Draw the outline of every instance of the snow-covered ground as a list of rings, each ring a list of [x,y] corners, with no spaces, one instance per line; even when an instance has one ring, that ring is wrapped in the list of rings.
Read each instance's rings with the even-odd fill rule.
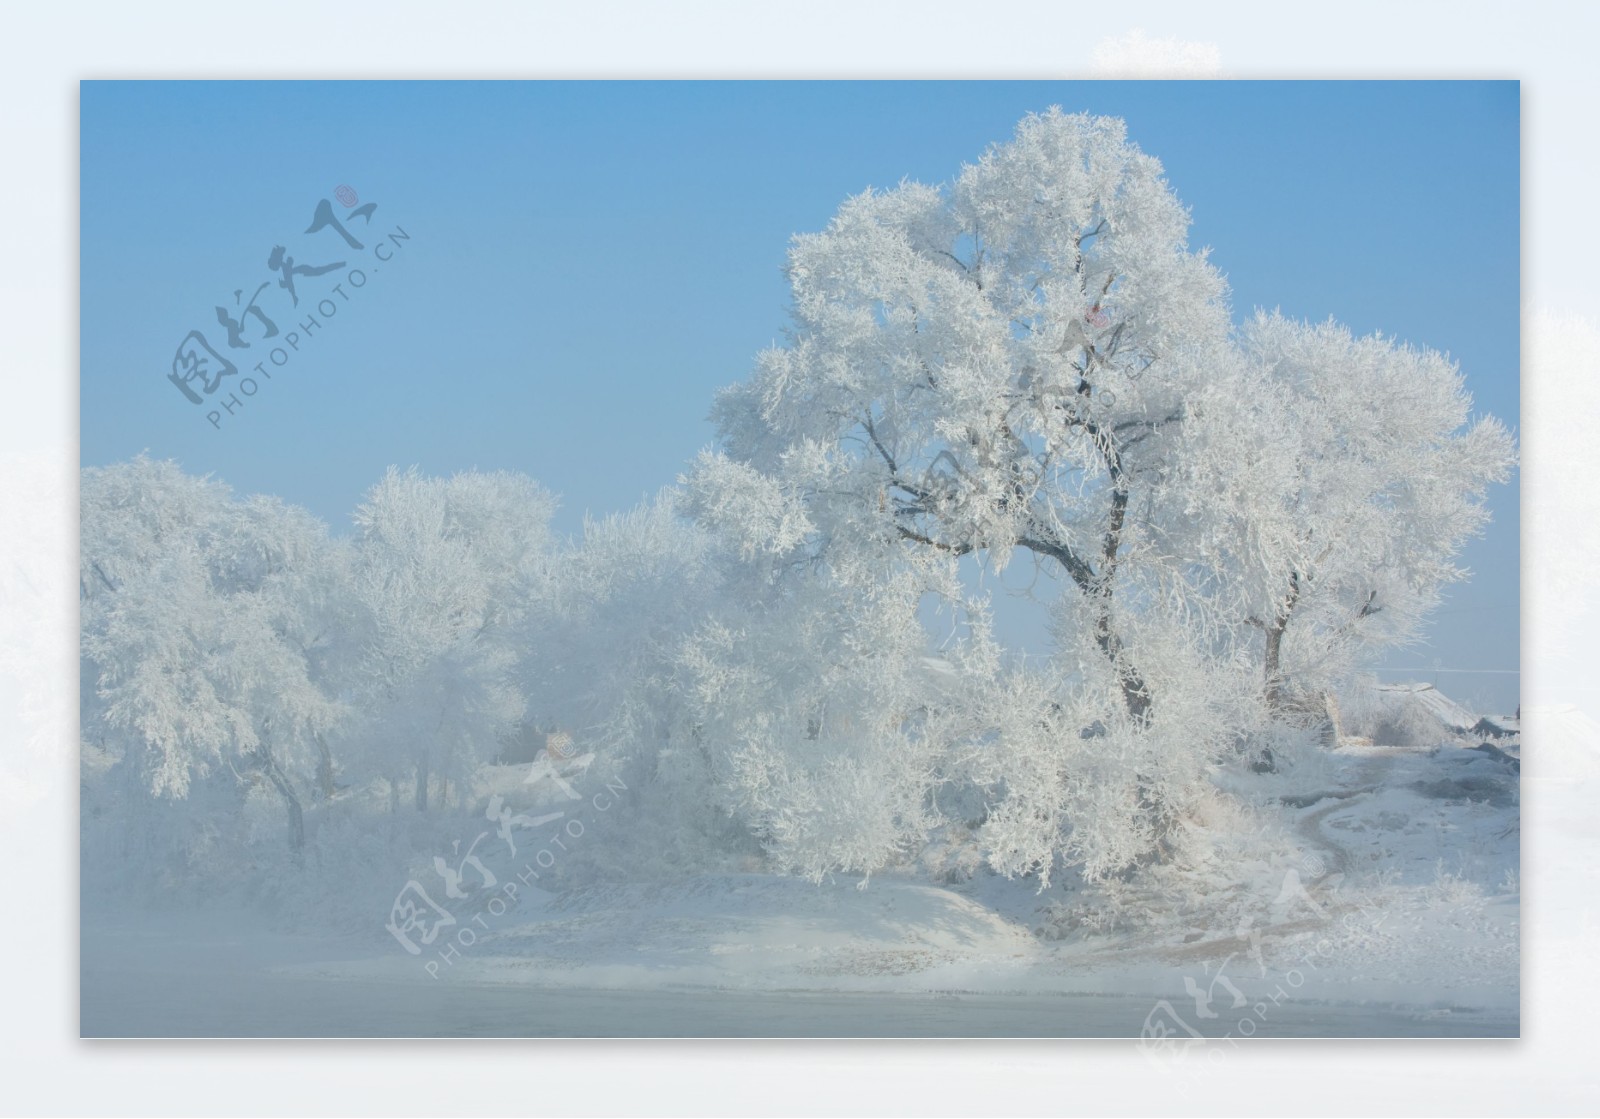
[[[87,1035],[887,1035],[1116,1036],[1218,1042],[1246,1036],[1412,1036],[1515,1035],[1519,1030],[1519,752],[1513,738],[1493,751],[1456,744],[1421,750],[1349,740],[1284,774],[1253,777],[1248,794],[1288,838],[1280,856],[1201,867],[1181,882],[1157,877],[1122,899],[1121,917],[1104,920],[1084,897],[984,874],[946,887],[894,875],[821,884],[761,874],[721,874],[552,894],[527,886],[499,914],[483,907],[418,956],[407,953],[374,922],[374,936],[333,938],[269,930],[250,912],[151,916],[86,912],[83,939],[83,1032]]]

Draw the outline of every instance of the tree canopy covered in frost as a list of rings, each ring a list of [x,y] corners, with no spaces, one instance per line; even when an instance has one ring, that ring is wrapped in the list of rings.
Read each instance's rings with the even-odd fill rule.
[[[354,516],[357,528],[351,574],[351,622],[363,635],[351,685],[365,719],[358,732],[386,768],[391,790],[399,786],[399,766],[413,768],[416,806],[426,810],[431,774],[463,782],[499,752],[499,741],[522,717],[524,702],[511,683],[516,622],[541,598],[554,499],[529,479],[511,474],[466,474],[440,480],[392,470],[370,492]]]
[[[1122,121],[1052,111],[1032,117],[944,188],[910,183],[849,198],[823,233],[796,236],[788,257],[794,322],[785,342],[761,354],[749,379],[722,392],[714,410],[722,448],[704,454],[684,481],[700,519],[781,582],[826,582],[858,596],[907,580],[975,617],[967,644],[978,649],[993,639],[958,574],[960,557],[975,557],[996,572],[1022,556],[1053,569],[1064,592],[1052,606],[1057,652],[1045,666],[964,669],[960,724],[900,722],[901,732],[945,736],[920,745],[920,790],[902,786],[879,802],[908,805],[901,822],[917,836],[942,782],[969,780],[982,790],[978,840],[997,869],[1046,873],[1058,859],[1106,874],[1173,844],[1208,764],[1291,700],[1336,687],[1370,654],[1411,637],[1442,584],[1461,576],[1452,557],[1483,521],[1482,492],[1509,472],[1510,438],[1493,419],[1468,426],[1469,401],[1455,368],[1442,356],[1265,315],[1233,330],[1223,278],[1187,241],[1188,216],[1152,159],[1127,140]],[[817,752],[784,726],[758,720],[763,768],[740,775],[772,817],[815,808],[816,777],[785,803],[772,777]],[[874,617],[873,639],[891,645],[914,626],[905,609],[891,624]],[[766,656],[729,640],[727,661],[764,663]],[[846,811],[816,830],[838,849]],[[841,749],[812,768],[831,773],[851,755]]]
[[[722,393],[714,411],[729,464],[707,455],[689,484],[709,516],[733,526],[747,548],[823,551],[848,577],[880,571],[884,548],[930,563],[982,551],[998,570],[1021,548],[1059,565],[1078,593],[1097,602],[1092,637],[1118,668],[1129,709],[1142,710],[1150,697],[1110,618],[1120,584],[1159,581],[1170,550],[1129,503],[1169,484],[1183,440],[1175,434],[1186,412],[1240,390],[1227,352],[1228,320],[1223,281],[1203,256],[1186,250],[1187,215],[1161,179],[1161,165],[1126,142],[1121,121],[1051,114],[1024,120],[1016,139],[963,170],[949,191],[911,183],[849,199],[824,233],[796,237],[789,260],[795,322],[788,344],[763,353],[751,379]]]
[[[1265,758],[1386,648],[1414,638],[1443,586],[1462,577],[1458,550],[1485,523],[1484,492],[1511,470],[1512,440],[1497,420],[1474,417],[1458,369],[1441,354],[1263,312],[1236,326],[1222,276],[1187,243],[1188,217],[1155,160],[1128,141],[1122,121],[1048,111],[940,187],[910,183],[849,198],[824,231],[795,237],[789,257],[793,325],[712,408],[719,440],[654,500],[562,539],[549,530],[556,499],[521,475],[388,473],[366,494],[347,539],[273,498],[236,499],[223,485],[144,458],[82,474],[83,723],[85,746],[108,760],[113,821],[183,819],[180,858],[257,841],[235,822],[272,803],[296,853],[326,834],[415,840],[393,820],[452,813],[506,820],[496,774],[509,761],[580,756],[629,791],[629,814],[584,856],[598,873],[663,873],[750,859],[813,878],[919,864],[937,874],[1118,876],[1152,860],[1182,859],[1218,767]],[[972,573],[1020,563],[1046,574],[1052,654],[1024,662],[1007,649]],[[927,629],[932,608],[960,622],[941,645]]]
[[[1376,651],[1413,639],[1443,586],[1467,574],[1455,563],[1459,548],[1488,521],[1482,500],[1488,484],[1506,481],[1512,460],[1510,436],[1493,417],[1470,421],[1470,401],[1457,368],[1438,352],[1409,348],[1379,336],[1356,338],[1336,323],[1300,324],[1274,314],[1257,314],[1242,330],[1241,347],[1266,381],[1255,425],[1271,435],[1264,491],[1250,488],[1246,519],[1272,545],[1261,557],[1273,567],[1253,587],[1250,621],[1264,630],[1266,682],[1274,697],[1315,694],[1337,685]]]
[[[80,559],[85,655],[99,668],[84,732],[117,733],[127,741],[126,766],[152,795],[182,799],[194,780],[223,771],[276,790],[288,812],[291,846],[303,842],[301,801],[290,774],[313,762],[313,740],[336,722],[337,705],[312,676],[312,650],[326,601],[318,570],[330,551],[323,526],[308,515],[269,497],[235,503],[222,484],[185,477],[172,465],[140,459],[124,467],[85,470],[82,487],[84,518]]]

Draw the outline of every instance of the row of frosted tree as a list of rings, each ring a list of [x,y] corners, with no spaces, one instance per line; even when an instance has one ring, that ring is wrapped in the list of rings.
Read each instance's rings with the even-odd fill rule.
[[[274,802],[294,852],[306,846],[306,816],[339,801],[388,817],[471,803],[521,727],[561,731],[629,780],[642,818],[686,852],[757,851],[770,868],[817,877],[906,865],[956,836],[964,865],[1044,880],[1069,867],[1088,881],[1182,856],[1219,766],[1267,766],[1326,719],[1327,701],[1389,648],[1414,639],[1485,519],[1484,493],[1512,470],[1513,440],[1494,418],[1475,418],[1458,369],[1439,353],[1265,313],[1235,323],[1222,275],[1186,243],[1188,218],[1153,159],[1128,142],[1120,120],[1037,114],[942,188],[911,183],[850,198],[823,232],[795,237],[788,258],[793,320],[784,340],[713,404],[718,441],[652,504],[590,524],[573,540],[551,534],[554,497],[521,475],[387,473],[338,536],[302,510],[146,459],[82,472],[83,741],[108,761],[109,812],[224,812]],[[1031,565],[1036,609],[1049,612],[1051,655],[1021,660],[996,632],[986,588],[1010,565]]]

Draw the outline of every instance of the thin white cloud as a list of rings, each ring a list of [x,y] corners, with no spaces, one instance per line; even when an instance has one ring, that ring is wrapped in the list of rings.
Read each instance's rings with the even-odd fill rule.
[[[1173,37],[1151,38],[1140,28],[1120,37],[1108,37],[1095,44],[1090,72],[1100,77],[1153,78],[1204,78],[1222,76],[1222,58],[1219,46],[1215,43],[1183,40]]]

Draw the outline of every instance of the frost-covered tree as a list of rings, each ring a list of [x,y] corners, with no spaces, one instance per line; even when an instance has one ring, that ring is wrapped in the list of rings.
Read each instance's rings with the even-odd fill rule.
[[[1511,436],[1497,419],[1470,417],[1472,402],[1456,365],[1437,352],[1405,346],[1378,335],[1358,338],[1337,323],[1305,324],[1262,312],[1247,324],[1241,336],[1245,359],[1257,365],[1266,389],[1252,404],[1258,411],[1262,470],[1253,477],[1260,486],[1243,488],[1259,564],[1236,555],[1234,572],[1249,584],[1248,617],[1260,629],[1264,686],[1275,707],[1322,699],[1382,650],[1413,639],[1444,586],[1466,576],[1456,561],[1462,544],[1486,524],[1485,489],[1507,478],[1514,459]]]
[[[629,512],[585,521],[581,536],[553,554],[547,592],[529,607],[518,642],[523,654],[519,673],[531,716],[577,736],[575,746],[624,752],[646,751],[683,733],[685,721],[670,679],[679,643],[708,615],[719,596],[721,572],[712,538],[676,512],[678,494],[669,489]]]
[[[1056,612],[1058,662],[1024,712],[964,729],[927,748],[1020,759],[1041,750],[1060,760],[1056,713],[1069,710],[1100,738],[1114,725],[1132,735],[1166,733],[1156,681],[1169,667],[1149,664],[1132,640],[1201,603],[1181,524],[1159,514],[1203,509],[1207,494],[1181,465],[1196,442],[1185,431],[1235,409],[1248,368],[1231,360],[1225,284],[1202,254],[1187,249],[1188,215],[1163,179],[1160,164],[1127,141],[1122,121],[1052,112],[1025,118],[1011,143],[996,146],[945,189],[911,183],[849,199],[823,233],[796,236],[789,255],[793,324],[786,342],[761,354],[752,378],[721,393],[714,409],[722,450],[704,455],[687,481],[693,510],[750,558],[765,557],[777,578],[825,579],[859,594],[899,582],[968,610],[955,561],[973,555],[998,572],[1020,553],[1053,569],[1065,591]],[[1126,797],[1110,812],[1068,826],[1115,829],[1136,820],[1149,836],[1169,832],[1180,796],[1147,752],[1114,738],[1093,743],[1124,768]],[[1004,807],[982,814],[994,821],[1010,810],[1042,827],[1045,838],[1015,858],[995,850],[997,866],[1043,868],[1063,846],[1062,815],[1022,804],[1020,784],[996,769],[967,766]],[[877,782],[877,803],[911,805],[945,779],[923,760],[892,783]],[[1109,670],[1117,711],[1087,710],[1082,701]],[[890,669],[880,722],[894,723],[902,665]],[[854,747],[870,754],[889,729],[879,724]],[[1001,672],[980,682],[1022,696]],[[746,786],[774,789],[772,777],[750,771]],[[898,814],[912,828],[923,826],[909,809]],[[793,780],[796,799],[816,785]],[[857,628],[849,640],[860,645],[873,637]]]
[[[684,642],[735,593],[724,581],[724,557],[714,538],[678,513],[679,493],[669,489],[628,512],[586,521],[580,536],[554,551],[549,590],[524,617],[517,676],[534,730],[560,730],[574,757],[583,758],[592,783],[621,779],[628,811],[607,818],[605,842],[588,846],[583,857],[598,860],[585,870],[636,875],[649,869],[716,864],[735,849],[753,850],[726,811],[696,704],[682,685],[679,655]]]
[[[767,584],[764,614],[706,629],[692,663],[747,811],[794,867],[872,869],[950,818],[940,807],[975,790],[983,805],[967,819],[995,868],[1046,875],[1060,860],[1098,877],[1172,849],[1209,767],[1265,721],[1291,675],[1298,686],[1329,673],[1340,649],[1402,639],[1431,601],[1461,540],[1481,523],[1481,488],[1504,474],[1505,438],[1492,421],[1467,430],[1459,377],[1440,357],[1261,318],[1242,336],[1232,328],[1224,280],[1187,242],[1188,217],[1154,159],[1127,141],[1122,121],[1052,111],[1032,116],[945,188],[910,183],[849,198],[823,232],[795,237],[788,258],[793,325],[743,382],[720,393],[713,411],[720,442],[684,479],[689,509]],[[997,573],[1022,556],[1054,575],[1053,658],[1027,670],[990,651],[982,600],[965,590],[957,563],[967,556]],[[927,594],[976,620],[954,658],[960,703],[914,700],[915,637],[905,605]],[[861,736],[811,737],[794,700],[818,704],[838,688]]]
[[[695,722],[696,747],[705,751],[720,802],[754,831],[777,866],[818,880],[833,870],[867,874],[915,850],[940,818],[927,798],[938,778],[947,738],[928,719],[939,697],[923,656],[926,640],[916,618],[921,586],[912,574],[849,587],[814,571],[762,587],[755,579],[730,596],[682,648],[677,679]]]
[[[794,321],[787,343],[762,353],[752,378],[721,393],[714,412],[727,462],[707,455],[691,483],[708,518],[744,522],[740,532],[764,549],[837,553],[857,541],[894,542],[907,560],[981,553],[999,570],[1021,549],[1056,567],[1074,593],[1092,602],[1087,637],[1117,668],[1127,709],[1141,715],[1153,700],[1116,624],[1116,600],[1123,588],[1169,563],[1174,543],[1143,517],[1150,495],[1172,484],[1179,428],[1200,409],[1226,406],[1233,366],[1226,358],[1229,326],[1224,283],[1202,254],[1187,250],[1187,214],[1164,180],[1160,164],[1127,141],[1122,121],[1052,112],[1025,118],[1012,142],[995,147],[946,190],[912,183],[850,198],[823,233],[797,236],[788,256]]]
[[[467,473],[443,480],[391,469],[358,509],[351,576],[353,611],[347,623],[360,637],[352,696],[363,714],[352,741],[389,780],[392,801],[405,773],[411,774],[417,810],[427,811],[431,778],[461,782],[497,750],[499,741],[522,715],[523,702],[513,682],[516,625],[543,587],[554,498],[526,477],[507,473]]]
[[[80,577],[86,686],[92,682],[93,698],[86,697],[84,735],[115,735],[122,741],[122,765],[134,775],[133,785],[159,798],[183,801],[195,780],[232,773],[238,781],[265,784],[280,798],[287,815],[289,847],[298,852],[304,842],[303,791],[319,760],[318,744],[340,717],[339,705],[319,685],[312,662],[320,635],[322,577],[330,546],[323,525],[303,511],[267,497],[235,502],[225,485],[183,475],[174,464],[140,458],[128,464],[83,471]]]

